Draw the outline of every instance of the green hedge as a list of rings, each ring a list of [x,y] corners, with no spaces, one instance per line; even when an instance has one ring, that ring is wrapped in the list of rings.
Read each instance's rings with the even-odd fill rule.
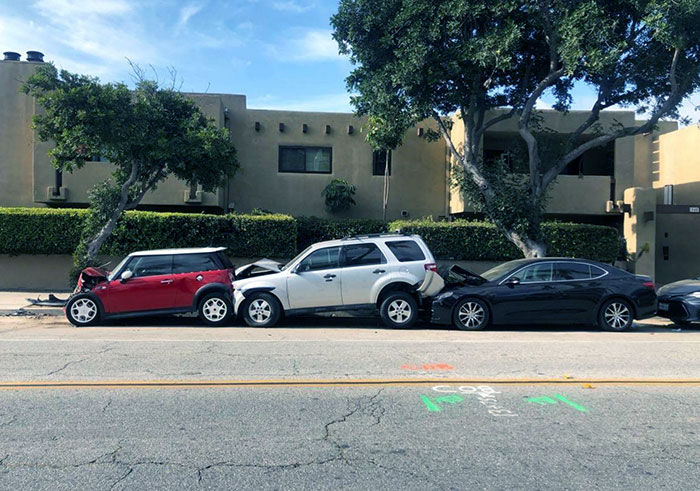
[[[492,224],[459,220],[452,222],[435,222],[427,220],[385,222],[378,220],[356,219],[331,220],[314,217],[299,217],[295,219],[285,215],[216,215],[128,211],[100,252],[106,255],[123,255],[136,250],[179,247],[225,246],[231,256],[288,258],[313,243],[354,234],[366,234],[400,230],[421,235],[438,259],[503,261],[522,257],[520,251],[503,237]],[[87,211],[72,209],[0,208],[0,254],[72,254],[77,245]],[[544,223],[542,227],[550,256],[579,257],[612,263],[618,256],[620,244],[617,230],[611,227],[566,223]]]
[[[72,209],[18,208],[0,208],[0,253],[13,255],[22,254],[72,254],[78,244],[84,220],[88,210]]]
[[[451,222],[435,222],[427,220],[419,221],[396,221],[390,223],[390,230],[421,235],[435,256],[440,259],[467,260],[502,261],[522,258],[521,251],[502,236],[495,226],[489,223],[458,220]],[[615,261],[619,253],[619,238],[617,230],[611,227],[595,225],[553,222],[541,225],[547,246],[547,255],[553,257],[579,257],[611,263]]]
[[[366,219],[326,219],[315,217],[297,217],[297,250],[300,252],[313,243],[341,238],[350,235],[377,233],[388,232],[388,223],[380,220]]]
[[[291,217],[283,215],[252,216],[248,215],[214,215],[131,211],[126,213],[102,248],[101,255],[123,255],[137,250],[182,247],[217,246],[228,247],[228,254],[232,256],[249,257],[265,256],[272,257],[290,257],[296,254],[296,221]],[[0,254],[72,254],[78,243],[87,210],[23,208],[0,208]]]

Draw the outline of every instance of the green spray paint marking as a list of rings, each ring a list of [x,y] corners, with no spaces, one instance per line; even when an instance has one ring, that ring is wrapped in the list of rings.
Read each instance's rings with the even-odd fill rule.
[[[556,400],[550,397],[546,396],[540,397],[532,397],[524,399],[528,402],[539,404],[539,405],[556,404],[557,402]],[[553,397],[571,406],[577,410],[583,412],[587,412],[587,409],[569,400],[560,394],[557,394]]]
[[[421,396],[422,401],[424,402],[429,411],[441,411],[441,409],[435,404],[426,396]]]
[[[563,402],[571,406],[577,410],[582,412],[586,412],[588,410],[587,409],[569,400],[563,396],[558,394],[554,396],[554,397]]]
[[[464,401],[462,397],[457,395],[452,395],[444,396],[436,398],[434,403],[429,397],[422,395],[421,399],[427,407],[429,411],[438,412],[442,409],[435,403],[449,403],[453,404]]]

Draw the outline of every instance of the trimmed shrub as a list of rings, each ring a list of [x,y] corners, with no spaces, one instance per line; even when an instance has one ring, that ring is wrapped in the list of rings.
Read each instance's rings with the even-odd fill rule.
[[[522,258],[520,250],[503,237],[494,225],[489,223],[461,220],[450,222],[435,222],[428,220],[418,221],[397,221],[389,223],[391,230],[421,235],[435,256],[440,259],[467,260],[503,261]],[[611,227],[595,225],[553,222],[541,224],[548,249],[547,254],[553,257],[578,257],[610,263],[615,261],[619,252],[619,238],[617,230]]]
[[[79,242],[84,220],[87,215],[87,210],[79,209],[21,208],[0,208],[0,253],[13,255],[24,254],[72,254]]]
[[[310,245],[317,242],[342,238],[349,235],[380,233],[388,231],[388,223],[380,220],[366,219],[327,219],[315,217],[297,217],[297,250],[300,252]]]
[[[296,254],[296,222],[292,217],[284,215],[251,216],[247,215],[216,215],[128,211],[123,217],[100,251],[104,255],[124,255],[137,250],[184,247],[220,246],[228,247],[227,253],[232,256],[249,257],[265,256],[272,257],[290,257]],[[0,254],[72,254],[78,244],[87,210],[22,208],[12,209],[0,208]]]

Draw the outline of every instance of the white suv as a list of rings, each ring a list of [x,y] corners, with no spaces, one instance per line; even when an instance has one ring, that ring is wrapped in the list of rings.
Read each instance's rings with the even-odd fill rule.
[[[434,257],[420,236],[400,234],[378,234],[347,237],[343,239],[313,244],[284,266],[269,260],[263,260],[237,269],[234,285],[234,312],[241,313],[248,326],[267,327],[275,325],[283,314],[290,315],[334,311],[378,309],[382,319],[389,327],[406,328],[416,320],[421,299],[437,294],[445,286],[442,278],[438,275]]]

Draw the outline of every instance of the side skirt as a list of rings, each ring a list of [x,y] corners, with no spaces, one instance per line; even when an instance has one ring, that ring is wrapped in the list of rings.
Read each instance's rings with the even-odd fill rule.
[[[186,313],[195,312],[191,307],[185,307],[183,308],[177,308],[153,310],[129,312],[120,313],[106,314],[102,318],[106,320],[125,318],[148,316],[167,315]]]
[[[367,311],[371,313],[375,313],[377,309],[375,304],[354,304],[352,305],[330,306],[324,307],[292,309],[285,311],[285,315],[291,316],[312,314],[325,312],[344,311]]]

